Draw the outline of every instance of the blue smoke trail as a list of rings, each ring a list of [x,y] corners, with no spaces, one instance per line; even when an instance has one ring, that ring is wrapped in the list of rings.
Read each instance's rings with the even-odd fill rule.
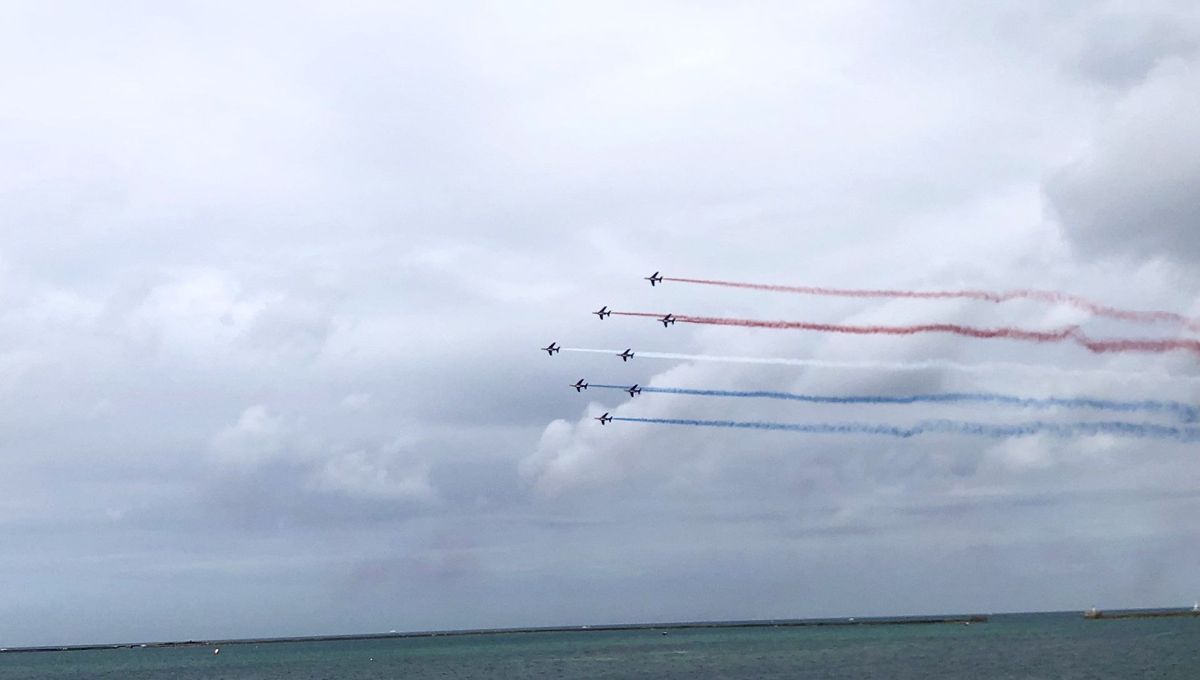
[[[1109,435],[1189,442],[1200,442],[1200,427],[1179,427],[1116,421],[1090,422],[1059,424],[1035,421],[1010,425],[1001,425],[945,420],[922,421],[910,427],[851,422],[841,423],[790,424],[785,423],[626,417],[612,417],[613,421],[706,427],[784,431],[814,434],[865,434],[907,438],[933,433],[956,434],[994,438],[1023,437],[1044,434],[1060,437],[1069,437],[1105,434]]]
[[[1084,397],[1064,398],[1031,398],[992,393],[942,393],[893,396],[876,395],[846,396],[811,395],[772,391],[744,391],[654,387],[641,387],[642,393],[658,393],[703,396],[745,398],[765,398],[797,401],[809,403],[855,404],[974,403],[986,403],[1026,408],[1043,409],[1057,407],[1122,412],[1173,413],[1184,422],[1192,423],[1200,419],[1200,407],[1173,401],[1143,400],[1110,400]],[[628,386],[591,384],[595,388],[629,390]]]

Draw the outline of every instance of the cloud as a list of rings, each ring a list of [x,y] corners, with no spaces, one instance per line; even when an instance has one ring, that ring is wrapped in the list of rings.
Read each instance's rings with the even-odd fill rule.
[[[236,470],[252,470],[287,453],[289,430],[280,417],[270,412],[263,405],[254,405],[243,410],[236,423],[223,429],[215,435],[209,446],[209,453],[216,464],[229,467]]]
[[[1074,66],[1082,76],[1108,86],[1124,89],[1138,85],[1162,63],[1175,58],[1187,59],[1194,56],[1200,46],[1200,15],[1190,3],[1169,1],[1130,4],[1123,6],[1119,3],[1098,11],[1081,13],[1078,33],[1079,43],[1073,58]]]
[[[1196,58],[1164,57],[1118,102],[1110,119],[1105,123],[1085,153],[1052,175],[1045,185],[1046,195],[1072,245],[1082,257],[1103,256],[1139,260],[1159,258],[1178,264],[1185,273],[1200,255],[1200,206],[1194,198],[1200,183],[1200,119],[1190,113],[1200,107],[1200,63]]]
[[[244,408],[234,424],[223,428],[213,436],[207,451],[212,466],[207,475],[214,493],[224,497],[226,504],[242,496],[235,503],[301,522],[310,511],[333,510],[334,506],[389,502],[422,505],[435,502],[438,495],[430,480],[431,463],[413,452],[413,444],[404,436],[383,444],[352,447],[346,439],[315,431],[299,416],[285,417],[261,404]],[[309,509],[298,512],[297,502],[300,498]]]
[[[309,482],[315,490],[382,499],[429,501],[435,499],[435,492],[429,481],[429,464],[414,464],[398,457],[395,451],[381,451],[372,455],[361,450],[333,456],[317,469]]]

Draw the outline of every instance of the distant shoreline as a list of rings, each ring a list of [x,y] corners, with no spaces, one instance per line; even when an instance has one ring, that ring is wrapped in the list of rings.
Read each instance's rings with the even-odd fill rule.
[[[978,615],[955,616],[857,617],[830,619],[792,619],[712,622],[682,622],[631,624],[609,624],[591,625],[399,632],[287,637],[107,644],[99,644],[20,647],[0,649],[0,653],[22,653],[68,651],[88,651],[120,649],[233,646],[237,645],[418,638],[547,633],[655,630],[663,631],[692,629],[798,627],[832,627],[898,625],[971,624],[988,623],[988,616]]]
[[[420,631],[260,638],[196,640],[107,644],[49,645],[0,648],[0,653],[20,653],[152,648],[213,647],[242,645],[367,640],[401,639],[545,633],[573,633],[625,631],[664,631],[695,629],[831,627],[952,624],[965,625],[988,623],[991,617],[986,615],[952,615],[946,616],[860,617],[699,622],[672,622],[633,624],[613,624]],[[1105,620],[1162,618],[1171,617],[1200,617],[1200,613],[1187,609],[1127,609],[1096,613],[1090,616],[1084,611],[1085,618]],[[1067,614],[1071,612],[1041,612],[1046,613]]]

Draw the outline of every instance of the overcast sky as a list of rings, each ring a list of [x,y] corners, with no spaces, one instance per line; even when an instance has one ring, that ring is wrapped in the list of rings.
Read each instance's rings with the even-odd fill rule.
[[[1000,422],[1098,417],[978,407],[814,407],[567,390],[576,381],[889,394],[946,389],[1200,401],[1200,367],[1194,355],[1094,355],[1081,348],[931,336],[886,339],[689,326],[587,314],[596,307],[854,323],[939,321],[1044,328],[1080,321],[1091,334],[1167,337],[1180,329],[1089,321],[1076,310],[1029,304],[852,301],[645,284],[646,274],[856,287],[1063,289],[1127,307],[1200,312],[1200,15],[1194,2],[643,3],[66,3],[15,1],[0,8],[0,646],[588,623],[1190,605],[1200,594],[1200,466],[1195,445],[1104,437],[998,441],[936,435],[905,440],[595,424],[594,415],[912,422],[929,416]],[[551,339],[572,346],[851,360],[1019,361],[1048,370],[970,374],[741,367],[537,352]],[[1121,372],[1062,375],[1050,367]]]

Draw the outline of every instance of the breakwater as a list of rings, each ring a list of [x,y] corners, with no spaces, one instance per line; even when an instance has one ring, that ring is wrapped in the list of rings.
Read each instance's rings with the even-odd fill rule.
[[[652,623],[646,624],[606,624],[569,626],[375,633],[340,635],[243,639],[198,640],[132,643],[0,648],[0,653],[79,651],[130,648],[219,647],[238,645],[356,640],[372,640],[480,635],[500,635],[546,633],[575,633],[613,631],[653,631],[665,634],[673,630],[701,629],[831,627],[957,624],[964,625],[986,623],[990,619],[982,615],[959,616],[870,617],[862,618],[753,620],[749,621]]]
[[[1163,610],[1122,610],[1110,612],[1106,612],[1095,609],[1086,610],[1083,615],[1085,619],[1094,620],[1137,619],[1160,618],[1189,617],[1200,617],[1200,610],[1193,609]]]

